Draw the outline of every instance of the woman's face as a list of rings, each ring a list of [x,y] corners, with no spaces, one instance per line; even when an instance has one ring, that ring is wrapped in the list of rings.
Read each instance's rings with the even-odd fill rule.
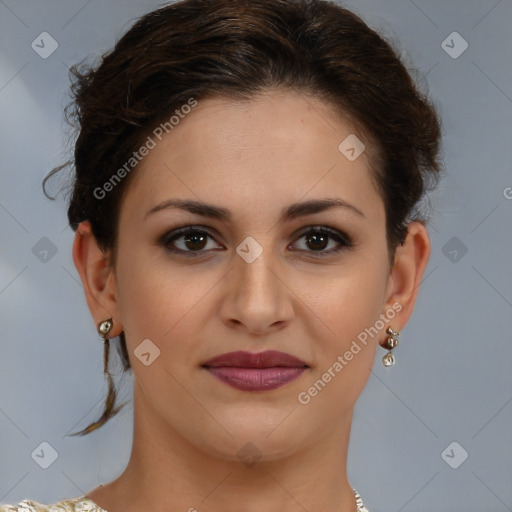
[[[113,313],[125,332],[138,395],[144,414],[206,452],[234,461],[240,448],[250,441],[269,461],[339,433],[349,425],[353,407],[369,376],[378,342],[384,340],[386,328],[399,326],[398,306],[392,307],[386,237],[384,204],[371,179],[366,154],[349,151],[355,133],[346,120],[335,117],[330,106],[318,100],[291,92],[275,91],[247,103],[218,98],[203,100],[159,141],[142,160],[123,198],[119,222],[118,253],[114,277],[116,309]],[[307,369],[281,370],[297,376],[275,389],[264,377],[254,377],[271,388],[264,390],[238,389],[218,378],[202,364],[215,356],[236,351],[261,352],[269,350],[284,352],[303,361]],[[170,200],[202,203],[203,215],[197,208],[161,207]],[[308,202],[338,201],[342,206],[300,208]],[[272,372],[267,369],[245,371],[259,376]],[[176,232],[188,226],[195,232],[183,235]],[[223,370],[236,381],[236,370]]]

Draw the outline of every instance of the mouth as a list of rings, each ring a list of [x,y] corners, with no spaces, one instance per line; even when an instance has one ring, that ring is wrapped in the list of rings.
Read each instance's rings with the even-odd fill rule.
[[[289,354],[276,351],[268,351],[257,353],[239,351],[219,355],[207,361],[201,365],[212,375],[227,385],[243,391],[269,391],[280,387],[296,379],[310,367],[305,362]]]

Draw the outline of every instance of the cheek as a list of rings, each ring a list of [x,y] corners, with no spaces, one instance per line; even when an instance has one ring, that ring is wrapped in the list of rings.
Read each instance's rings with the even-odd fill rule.
[[[382,329],[382,323],[379,319],[384,301],[387,268],[380,261],[373,261],[371,265],[362,262],[340,271],[331,273],[329,278],[309,287],[310,292],[305,300],[318,319],[316,333],[312,335],[316,349],[316,366],[308,383],[312,386],[310,398],[318,396],[315,400],[316,405],[331,403],[336,403],[336,407],[329,413],[334,417],[341,413],[345,413],[351,408],[364,387],[370,375],[379,341],[383,338],[385,329],[389,324]],[[302,390],[309,395],[308,389]]]
[[[195,275],[188,269],[170,269],[166,272],[164,268],[147,264],[139,265],[136,260],[130,260],[119,274],[119,307],[124,327],[135,337],[148,337],[152,336],[157,340],[161,340],[169,335],[179,327],[183,319],[190,315],[204,297],[208,289],[212,285],[206,273],[196,271]]]
[[[321,278],[310,278],[303,288],[308,293],[303,293],[303,298],[324,324],[325,339],[334,340],[336,345],[343,345],[346,341],[355,337],[366,328],[374,324],[378,318],[384,301],[387,278],[386,269],[380,260],[371,261],[354,258],[351,262],[334,269]]]
[[[215,270],[206,266],[178,264],[159,251],[157,256],[154,248],[125,251],[118,261],[118,294],[119,314],[125,330],[128,348],[131,356],[143,340],[148,339],[160,349],[161,362],[170,367],[177,366],[181,368],[196,365],[201,346],[195,346],[204,336],[205,324],[215,312],[215,305],[208,300],[210,293],[215,294],[215,287],[224,285],[223,277],[226,271]]]

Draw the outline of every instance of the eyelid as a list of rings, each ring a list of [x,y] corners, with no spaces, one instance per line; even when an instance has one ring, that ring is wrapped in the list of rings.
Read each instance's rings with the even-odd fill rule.
[[[353,245],[352,238],[344,231],[330,226],[325,224],[316,224],[314,225],[309,225],[305,228],[301,228],[296,236],[303,236],[311,232],[321,232],[330,235],[334,238],[339,238],[348,245]]]

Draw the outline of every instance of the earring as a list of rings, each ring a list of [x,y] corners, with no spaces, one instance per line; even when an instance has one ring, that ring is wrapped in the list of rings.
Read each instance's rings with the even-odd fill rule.
[[[104,343],[104,352],[103,356],[104,362],[104,373],[109,379],[109,384],[111,381],[111,377],[108,371],[110,346],[109,342],[110,340],[108,336],[113,326],[113,321],[111,317],[99,323],[97,327],[98,332],[103,339]]]
[[[398,344],[398,337],[400,336],[400,332],[394,331],[390,327],[385,331],[392,336],[387,337],[387,338],[384,344],[384,348],[388,349],[388,353],[383,356],[382,361],[385,367],[389,367],[395,364],[395,358],[392,351]]]
[[[98,331],[100,335],[106,343],[109,340],[108,335],[111,330],[113,326],[112,318],[103,321],[98,324]]]

